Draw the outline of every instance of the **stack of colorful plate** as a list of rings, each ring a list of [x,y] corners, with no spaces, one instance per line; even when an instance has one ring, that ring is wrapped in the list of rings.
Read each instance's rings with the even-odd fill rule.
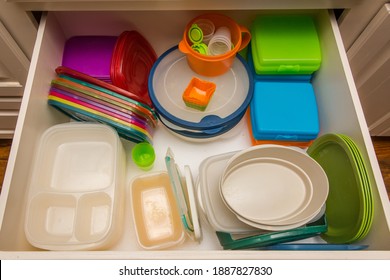
[[[233,64],[227,73],[214,77],[208,77],[202,76],[194,72],[189,66],[185,55],[175,46],[164,53],[159,58],[152,68],[149,78],[149,87],[150,97],[162,123],[174,133],[187,138],[206,139],[212,139],[230,130],[237,125],[244,115],[253,95],[253,83],[252,76],[249,70],[246,62],[241,56],[237,55]],[[188,85],[194,77],[215,84],[216,88],[205,110],[203,111],[187,106],[183,99],[183,94]]]
[[[329,181],[329,195],[326,204],[326,214],[328,221],[328,231],[323,234],[323,239],[330,243],[350,243],[358,241],[364,238],[368,233],[371,227],[374,211],[372,192],[371,185],[364,160],[358,147],[352,139],[346,135],[336,134],[325,134],[314,141],[307,151],[310,156],[314,159],[322,166],[328,177]]]
[[[157,123],[157,118],[153,109],[141,101],[139,96],[84,74],[65,67],[58,67],[56,71],[58,75],[52,82],[48,99],[49,104],[78,121],[90,121],[104,123],[115,128],[120,136],[134,142],[147,142],[152,143],[152,137],[153,131]]]

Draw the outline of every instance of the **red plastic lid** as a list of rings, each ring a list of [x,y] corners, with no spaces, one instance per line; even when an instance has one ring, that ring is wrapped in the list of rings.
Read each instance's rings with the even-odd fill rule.
[[[151,104],[148,89],[148,79],[151,68],[157,59],[157,55],[156,53],[150,44],[141,34],[136,31],[126,31],[119,35],[113,54],[111,65],[111,79],[113,84],[121,88],[140,96],[143,101],[148,104]]]

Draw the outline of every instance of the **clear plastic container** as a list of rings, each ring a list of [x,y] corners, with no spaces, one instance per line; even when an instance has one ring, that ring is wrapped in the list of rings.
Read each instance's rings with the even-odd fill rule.
[[[103,249],[115,242],[121,233],[123,198],[122,192],[123,188],[125,157],[123,147],[115,130],[103,124],[97,124],[72,122],[51,127],[43,133],[33,163],[33,171],[30,179],[25,224],[25,231],[28,241],[34,246],[42,249],[53,250],[78,250]]]
[[[163,249],[179,245],[185,241],[186,237],[190,237],[193,241],[200,241],[202,237],[197,211],[194,191],[192,181],[192,176],[188,166],[185,167],[185,175],[182,176],[174,160],[172,152],[169,148],[165,159],[168,171],[149,172],[149,173],[135,177],[131,183],[131,191],[130,189],[132,208],[132,213],[139,245],[144,249],[153,250]]]

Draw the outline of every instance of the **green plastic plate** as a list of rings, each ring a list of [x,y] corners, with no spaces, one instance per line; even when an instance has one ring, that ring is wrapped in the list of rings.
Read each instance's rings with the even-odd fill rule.
[[[308,149],[307,153],[321,165],[328,177],[329,183],[329,193],[326,205],[326,214],[328,222],[328,230],[322,235],[323,239],[330,243],[351,243],[357,240],[365,230],[368,222],[372,206],[366,190],[365,181],[360,170],[359,164],[350,146],[339,136],[335,134],[325,134],[315,140]]]

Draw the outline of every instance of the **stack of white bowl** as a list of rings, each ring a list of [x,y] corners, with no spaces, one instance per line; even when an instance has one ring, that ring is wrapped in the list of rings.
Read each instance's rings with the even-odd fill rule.
[[[274,231],[288,230],[302,226],[324,215],[325,205],[329,190],[329,186],[327,176],[320,165],[301,150],[277,145],[258,145],[237,153],[227,162],[220,181],[220,195],[229,210],[241,221],[253,227],[265,230]]]

